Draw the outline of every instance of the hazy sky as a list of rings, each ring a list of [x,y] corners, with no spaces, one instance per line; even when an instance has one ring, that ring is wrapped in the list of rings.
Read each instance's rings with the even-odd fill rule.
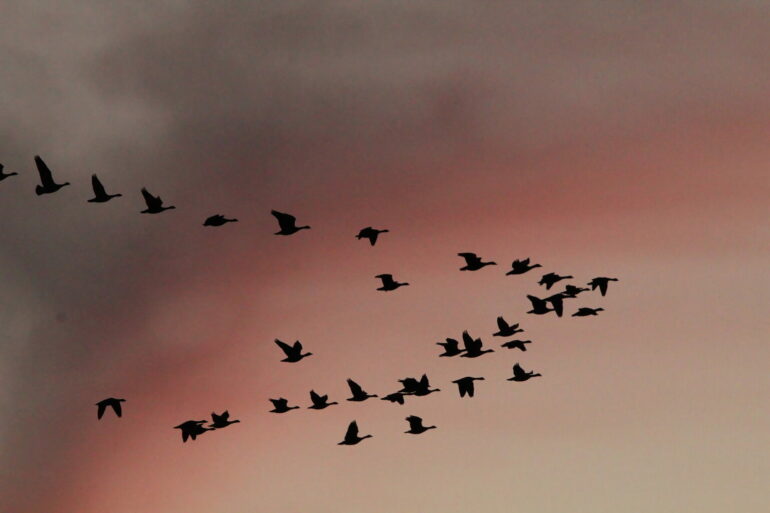
[[[770,507],[769,259],[770,255],[770,5],[762,1],[550,1],[485,2],[376,0],[367,2],[3,2],[0,14],[0,162],[20,175],[0,182],[0,419],[0,511],[31,513],[252,513],[446,513],[532,511],[547,513],[765,513]],[[598,275],[619,277],[604,299],[595,292],[568,305],[605,307],[596,319],[526,315],[528,293],[542,294],[536,272],[517,277],[503,276],[511,260],[528,256],[581,284]],[[526,353],[501,349],[476,360],[438,358],[438,341],[468,329],[491,345],[497,315],[521,324],[532,343]],[[381,395],[398,389],[397,379],[424,373],[443,391],[399,405],[383,402],[347,403],[346,377]],[[182,445],[176,424],[226,409],[241,423]],[[342,403],[326,410],[270,414],[268,398],[282,396],[304,407],[311,387]],[[35,154],[43,156],[59,180],[73,183],[54,195],[35,197]],[[313,228],[288,238],[276,236],[272,208],[293,213]],[[314,356],[297,364],[283,364],[272,339],[301,340]],[[157,216],[139,215],[143,185],[178,208]],[[501,264],[476,273],[459,273],[461,251],[474,251]],[[91,173],[124,197],[102,205],[89,204]],[[124,417],[96,420],[96,400],[124,396]],[[337,446],[352,419],[374,437],[353,448]],[[483,374],[474,399],[459,399],[451,379]],[[375,291],[379,273],[391,273],[412,286],[387,294]],[[391,229],[374,248],[353,236],[368,224]],[[506,382],[516,361],[544,376],[526,383]],[[438,429],[417,437],[402,434],[412,413]],[[214,212],[237,217],[241,222],[213,230],[200,226]]]

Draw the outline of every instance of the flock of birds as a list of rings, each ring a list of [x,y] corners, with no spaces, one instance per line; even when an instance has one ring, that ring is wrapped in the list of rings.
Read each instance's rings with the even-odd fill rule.
[[[552,312],[562,318],[565,300],[577,298],[581,293],[598,289],[602,296],[606,295],[609,283],[618,279],[609,277],[595,277],[584,287],[566,284],[564,290],[543,298],[527,294],[533,308],[527,314],[544,315]],[[495,350],[484,347],[482,340],[464,331],[462,335],[462,348],[458,339],[450,338],[436,344],[444,349],[440,357],[476,358]],[[224,428],[241,421],[231,420],[228,410],[220,414],[212,412],[210,420],[188,420],[174,427],[180,430],[183,443],[208,431]],[[441,390],[431,387],[428,376],[424,374],[420,379],[409,377],[398,380],[402,388],[379,399],[403,405],[407,396],[422,397]],[[50,169],[38,155],[34,159],[41,182],[34,188],[37,195],[52,194],[71,183],[56,183]],[[298,226],[295,217],[272,209],[271,214],[276,218],[280,230],[274,234],[288,236],[311,227],[306,225]],[[302,343],[297,341],[290,345],[275,338],[275,344],[285,353],[282,362],[296,363],[314,354],[304,351]],[[140,213],[158,214],[176,207],[166,206],[160,196],[154,196],[143,187],[141,193],[147,208]],[[497,265],[495,261],[483,261],[476,253],[465,252],[457,254],[466,261],[460,271],[478,271],[488,266]],[[96,403],[98,420],[102,418],[109,407],[118,418],[122,416],[122,403],[126,399],[110,397]],[[86,200],[92,203],[104,203],[123,195],[108,194],[95,173],[92,177],[93,198]],[[474,381],[484,381],[484,377],[467,376],[451,382],[457,385],[460,397],[473,397],[475,392]],[[497,318],[498,331],[492,336],[510,338],[524,331],[518,324],[509,324],[502,316]],[[341,445],[355,445],[373,435],[360,435],[356,420],[349,423]],[[379,396],[367,393],[356,381],[348,378],[347,383],[352,395],[347,401],[360,402]],[[520,275],[541,267],[527,259],[513,261],[507,275]],[[382,282],[377,291],[393,291],[410,283],[396,281],[391,273],[374,276]],[[410,428],[404,433],[421,434],[437,426],[424,426],[422,417],[411,415],[405,418]],[[556,284],[564,280],[575,279],[570,275],[560,275],[550,271],[537,282],[548,291]],[[328,395],[320,395],[311,389],[310,394],[311,404],[308,409],[321,410],[338,403],[329,401]],[[526,370],[517,363],[513,365],[513,375],[508,381],[523,382],[542,374]],[[378,240],[379,235],[390,230],[365,227],[356,236],[358,240],[367,239],[373,247]],[[272,413],[282,414],[301,407],[290,405],[285,397],[269,400],[273,405]],[[239,220],[216,214],[204,219],[203,226],[218,227]],[[532,341],[515,338],[501,344],[503,348],[524,351]],[[580,307],[571,315],[575,317],[596,316],[604,308]],[[19,173],[14,172],[6,173],[0,163],[0,182]]]

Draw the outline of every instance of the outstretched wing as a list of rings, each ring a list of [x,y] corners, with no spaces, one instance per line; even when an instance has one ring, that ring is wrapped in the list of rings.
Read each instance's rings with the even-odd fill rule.
[[[322,397],[320,396],[312,390],[310,392],[310,396],[313,403],[316,404],[320,402],[322,403],[323,401]]]
[[[295,227],[296,222],[296,218],[289,214],[280,212],[275,210],[271,210],[271,213],[277,220],[281,229],[290,229]]]
[[[147,188],[142,188],[141,192],[148,208],[152,209],[154,208],[158,208],[162,206],[162,199],[158,196],[154,196],[148,192]]]
[[[522,377],[526,375],[526,373],[522,367],[517,363],[513,365],[513,373],[515,377]]]
[[[463,257],[468,265],[471,265],[480,263],[480,258],[474,253],[467,252],[463,253],[458,253],[458,257],[459,256]]]
[[[97,403],[98,409],[97,414],[97,418],[100,419],[102,418],[106,409],[106,405],[107,404],[99,402],[101,403]]]
[[[92,186],[94,193],[96,197],[106,196],[106,192],[103,186],[99,180],[96,174],[92,174]]]
[[[120,418],[122,415],[122,409],[120,401],[116,401],[112,403],[112,407],[116,415]]]
[[[52,176],[52,172],[45,163],[39,156],[35,156],[34,158],[38,172],[40,176],[41,184],[45,186],[53,185],[54,183]]]
[[[411,431],[412,430],[419,430],[422,426],[422,420],[420,417],[414,416],[410,416],[405,419],[409,422]]]
[[[501,315],[497,318],[497,322],[498,328],[502,331],[506,331],[509,327],[507,323]]]
[[[353,396],[357,396],[364,395],[364,392],[360,385],[359,386],[356,382],[351,379],[347,379],[347,383],[350,389]]]
[[[608,280],[604,279],[606,280],[601,280],[599,283],[599,287],[601,295],[605,296],[607,291],[608,285]]]
[[[533,307],[533,309],[536,309],[541,308],[545,306],[545,302],[544,300],[537,297],[531,295],[527,295],[527,297],[530,301]]]
[[[381,279],[383,286],[388,287],[386,286],[391,286],[395,283],[391,274],[381,274],[374,277]]]
[[[347,429],[347,431],[345,435],[345,440],[353,440],[357,439],[359,430],[356,421],[352,421],[349,425]]]
[[[555,295],[551,296],[547,299],[552,305],[554,310],[558,317],[562,317],[563,311],[563,297],[560,293]]]
[[[275,343],[279,346],[288,357],[292,356],[294,354],[295,350],[293,347],[285,343],[278,339],[275,339]],[[296,342],[295,345],[296,347]]]
[[[293,344],[292,349],[292,350],[298,354],[300,354],[303,348],[303,347],[300,341],[298,340]]]

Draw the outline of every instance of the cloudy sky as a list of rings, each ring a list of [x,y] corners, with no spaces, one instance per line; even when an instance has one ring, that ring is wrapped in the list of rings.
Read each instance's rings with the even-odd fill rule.
[[[484,2],[375,0],[367,2],[39,2],[0,4],[0,162],[20,175],[0,182],[0,417],[0,511],[31,513],[243,512],[332,513],[568,511],[597,513],[766,512],[770,506],[770,415],[768,411],[770,198],[770,7],[763,1],[634,2],[629,0]],[[528,293],[542,294],[535,274],[503,276],[511,260],[528,256],[581,284],[595,276],[618,276],[605,299],[593,292],[567,306],[604,306],[601,316],[585,319],[526,316]],[[491,344],[498,314],[521,324],[532,344],[526,353],[501,349],[476,360],[438,358],[436,342],[468,330]],[[348,376],[378,395],[397,389],[397,379],[426,372],[442,392],[396,405],[380,401],[346,403]],[[226,409],[242,423],[182,445],[175,424]],[[344,404],[319,412],[302,409],[280,416],[268,413],[270,396],[307,406],[311,387]],[[36,153],[70,186],[46,197],[34,195]],[[314,356],[296,365],[283,364],[272,339],[301,340]],[[312,230],[278,238],[270,209],[292,212]],[[143,186],[178,208],[157,216],[140,215]],[[91,173],[124,197],[102,205],[89,204]],[[462,251],[474,251],[501,264],[476,273],[460,273]],[[96,420],[96,400],[124,396],[124,417]],[[337,447],[352,419],[375,437],[355,447]],[[451,379],[483,374],[475,399],[459,399]],[[392,230],[373,248],[353,236],[368,224]],[[402,433],[410,413],[439,428],[416,438]],[[379,273],[391,273],[411,286],[386,294],[375,291]],[[544,375],[527,383],[506,382],[516,361]],[[241,219],[220,229],[202,228],[202,220],[217,212]]]

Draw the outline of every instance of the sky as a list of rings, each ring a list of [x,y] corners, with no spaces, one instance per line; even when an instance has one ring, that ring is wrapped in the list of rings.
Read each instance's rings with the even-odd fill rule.
[[[620,0],[483,2],[374,0],[367,2],[40,2],[0,4],[0,163],[19,174],[0,183],[0,419],[0,510],[12,512],[208,513],[487,512],[601,513],[766,512],[770,506],[770,427],[768,358],[770,286],[770,95],[770,6],[760,1],[637,2]],[[605,308],[597,318],[529,316],[527,294],[541,295],[540,271],[574,275],[579,286],[596,276],[617,276],[606,297],[589,292],[567,305]],[[346,377],[381,395],[397,390],[397,379],[427,373],[440,392],[399,405],[376,400],[349,404]],[[437,342],[468,330],[496,350],[476,360],[440,358]],[[183,444],[174,425],[227,409],[242,422]],[[491,337],[498,314],[521,324],[532,343],[526,353],[504,349]],[[58,180],[73,183],[52,195],[36,197],[33,155],[42,155]],[[296,364],[283,363],[273,339],[301,340],[313,356]],[[292,213],[312,229],[278,238],[271,208]],[[142,186],[178,208],[158,216],[142,215]],[[106,204],[87,204],[93,172],[120,197]],[[95,402],[110,396],[125,398],[122,417],[97,420]],[[498,262],[476,273],[459,272],[461,251]],[[352,419],[371,437],[353,448],[337,446]],[[528,256],[544,266],[527,275],[505,277],[510,261]],[[475,398],[459,398],[452,379],[481,374]],[[419,436],[405,435],[407,415],[418,415],[439,428]],[[374,248],[353,237],[364,225],[389,228]],[[310,388],[342,403],[322,411],[307,411]],[[516,361],[544,375],[525,383],[506,382]],[[376,292],[380,272],[411,284],[390,293]],[[268,398],[283,396],[303,409],[271,415]],[[240,219],[216,230],[200,224],[217,212]]]

